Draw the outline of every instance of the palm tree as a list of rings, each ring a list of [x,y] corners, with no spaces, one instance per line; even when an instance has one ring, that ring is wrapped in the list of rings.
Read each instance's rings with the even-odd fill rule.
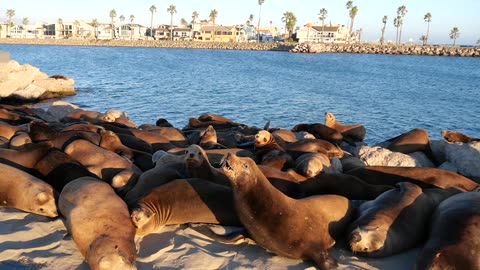
[[[358,40],[359,45],[361,42],[361,36],[363,32],[363,29],[361,28],[355,32],[357,32]]]
[[[197,19],[198,19],[199,15],[197,11],[194,11],[192,14],[192,24],[195,24]]]
[[[58,18],[57,22],[60,26],[62,30],[61,31],[61,35],[63,39],[64,35],[63,27],[64,29],[63,24],[63,20],[62,18]]]
[[[111,19],[111,26],[112,30],[111,39],[114,39],[115,34],[113,33],[115,32],[114,25],[114,18],[117,17],[117,14],[115,10],[113,9],[112,9],[109,14],[109,16]]]
[[[282,21],[283,22],[285,23],[285,28],[287,32],[288,30],[289,35],[287,36],[290,38],[292,34],[294,28],[296,24],[297,20],[296,16],[291,12],[288,11],[283,14]]]
[[[418,39],[423,42],[422,43],[423,46],[426,45],[427,41],[427,37],[424,35],[423,35]]]
[[[382,34],[380,40],[380,44],[383,45],[384,41],[384,34],[386,29],[386,25],[388,18],[386,15],[382,18],[383,27],[382,30]]]
[[[75,27],[75,37],[77,37],[78,39],[79,34],[79,30],[80,22],[77,20],[75,20],[73,24]]]
[[[156,6],[154,5],[152,5],[149,9],[149,10],[151,13],[151,22],[150,33],[153,40],[153,18],[154,14],[157,10]]]
[[[353,29],[353,28],[355,17],[357,14],[358,12],[358,8],[359,7],[355,6],[350,9],[350,31],[348,32],[352,33]]]
[[[426,23],[427,21],[427,32],[425,37],[425,41],[423,45],[426,45],[428,41],[429,33],[429,28],[432,17],[431,13],[429,12],[425,14],[424,19]]]
[[[401,44],[401,40],[403,25],[403,19],[408,11],[407,12],[406,6],[403,5],[399,7],[397,11],[397,15],[401,17],[401,20],[399,22],[399,26],[400,30],[399,35],[399,44]]]
[[[185,26],[189,25],[188,24],[187,20],[184,18],[183,17],[180,21],[180,25],[181,24]]]
[[[348,13],[349,16],[348,17],[346,27],[349,25],[350,21],[350,12],[353,6],[353,1],[347,1],[346,4],[346,6]],[[347,40],[347,36],[345,36],[345,43]],[[347,34],[346,35],[351,33],[347,33],[348,31],[345,33]]]
[[[458,39],[460,35],[459,29],[458,27],[454,27],[451,31],[449,36],[451,37],[449,38],[453,40],[453,46],[455,46],[457,38]]]
[[[171,5],[167,8],[167,12],[169,12],[171,16],[170,33],[171,40],[173,40],[173,14],[177,12],[176,9],[177,8],[173,5]]]
[[[261,8],[264,2],[264,0],[258,0],[259,10],[258,26],[257,27],[258,31],[260,28],[260,20],[261,12]],[[258,33],[257,37],[257,41],[258,43],[260,39],[260,35]]]
[[[129,18],[130,22],[131,26],[130,24],[131,34],[131,40],[133,40],[133,23],[135,19],[135,17],[132,13]]]
[[[119,19],[121,22],[120,26],[119,27],[118,34],[119,32],[119,38],[123,37],[122,36],[121,33],[123,22],[125,21],[125,17],[124,15],[120,15],[119,18]]]
[[[402,17],[399,15],[397,15],[396,19],[395,17],[393,23],[395,28],[397,29],[396,32],[396,39],[395,44],[398,44],[399,42],[399,28],[402,23]]]
[[[252,14],[250,14],[249,17],[248,23],[249,21],[248,25],[251,25],[252,24],[254,19],[254,15]]]
[[[318,15],[320,16],[319,18],[322,22],[322,28],[321,41],[323,44],[324,28],[324,21],[327,17],[328,11],[324,8],[322,8],[319,13]]]
[[[94,28],[94,36],[97,41],[98,36],[97,35],[97,29],[98,23],[97,19],[93,19],[91,23],[91,24]]]
[[[209,15],[209,17],[213,24],[213,42],[215,39],[215,19],[217,18],[218,14],[217,10],[215,8],[213,11],[212,9]]]
[[[22,23],[24,27],[24,36],[26,39],[26,34],[27,32],[26,27],[29,23],[29,19],[26,17],[25,16],[22,20]]]
[[[15,15],[15,10],[11,9],[7,9],[6,14],[6,15],[8,18],[7,31],[7,35],[10,36],[10,31],[11,31],[10,29],[13,25],[12,19]]]

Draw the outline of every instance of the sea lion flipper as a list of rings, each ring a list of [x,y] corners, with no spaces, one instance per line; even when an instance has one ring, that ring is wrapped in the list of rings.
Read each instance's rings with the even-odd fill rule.
[[[322,252],[318,252],[312,256],[312,259],[317,265],[321,270],[325,270],[336,269],[338,265],[337,261],[332,257],[329,255],[327,251],[320,251]]]
[[[226,234],[223,235],[213,232],[208,225],[201,225],[197,226],[190,226],[192,229],[208,237],[221,243],[228,244],[240,244],[246,241],[247,236],[248,234],[246,230],[244,229]]]
[[[264,126],[263,130],[267,130],[268,132],[270,125],[270,120],[268,120],[266,124]]]

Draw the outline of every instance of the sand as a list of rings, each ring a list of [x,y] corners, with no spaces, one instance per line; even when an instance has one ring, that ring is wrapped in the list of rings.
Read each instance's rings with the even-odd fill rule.
[[[199,225],[185,225],[167,226],[155,233],[136,239],[138,251],[137,264],[138,269],[286,269],[290,270],[301,269],[316,269],[313,263],[281,257],[268,252],[251,241],[235,245],[231,245],[220,243],[198,232],[192,228]],[[0,269],[42,269],[85,270],[89,269],[88,265],[76,247],[72,239],[68,234],[62,218],[53,219],[23,212],[13,209],[1,208],[0,213]],[[417,248],[398,255],[380,259],[376,258],[367,258],[356,256],[346,249],[342,243],[337,243],[330,253],[341,263],[339,269],[384,269],[395,270],[412,269],[420,248]],[[240,228],[215,226],[216,231],[221,232],[238,230]]]

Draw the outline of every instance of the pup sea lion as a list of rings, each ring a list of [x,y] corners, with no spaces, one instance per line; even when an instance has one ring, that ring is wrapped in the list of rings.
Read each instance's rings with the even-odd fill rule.
[[[223,173],[223,171],[213,167],[210,162],[206,153],[199,145],[191,144],[186,150],[184,161],[185,161],[187,173],[190,178],[199,178],[213,182],[222,185],[229,186],[229,182],[227,178]]]
[[[453,188],[444,190],[445,189],[434,188],[422,190],[419,186],[406,182],[397,183],[397,188],[385,192],[374,200],[363,203],[358,210],[358,218],[349,225],[350,229],[348,235],[349,246],[353,252],[371,257],[383,257],[393,255],[417,246],[425,240],[428,232],[428,224],[431,214],[436,206],[443,200],[462,191]]]
[[[465,135],[459,132],[444,130],[441,131],[441,136],[447,141],[453,143],[467,143],[475,141],[480,141],[480,138],[473,138]]]
[[[0,163],[0,206],[18,209],[27,212],[49,217],[57,217],[58,215],[54,197],[54,192],[52,187],[43,181],[27,173],[13,167]]]
[[[349,200],[343,197],[335,195],[328,195],[314,196],[299,200],[292,199],[283,194],[271,185],[252,159],[238,157],[228,154],[225,158],[222,167],[233,188],[235,208],[240,220],[257,244],[274,253],[286,257],[298,259],[311,259],[322,269],[330,269],[336,265],[336,261],[327,252],[336,242],[331,235],[340,232],[350,220],[352,212]]]
[[[295,168],[296,172],[300,174],[309,178],[314,177],[322,173],[335,173],[329,158],[325,154],[321,153],[305,153],[298,157],[295,161]]]
[[[325,124],[326,126],[334,129],[341,133],[344,138],[347,137],[354,141],[363,141],[365,137],[366,131],[365,127],[362,125],[343,125],[336,121],[336,120],[333,114],[328,112],[325,112]]]
[[[393,186],[397,183],[402,182],[408,182],[413,183],[423,188],[433,187],[446,188],[454,187],[462,191],[471,191],[480,188],[479,184],[463,176],[449,171],[433,168],[407,167],[370,166],[361,167],[345,172],[348,174],[356,176],[368,183],[373,184],[388,185]]]
[[[137,235],[145,235],[161,229],[165,225],[170,225],[190,223],[203,223],[220,224],[230,226],[239,226],[241,224],[236,214],[233,202],[233,193],[231,188],[213,183],[202,179],[177,179],[161,186],[155,189],[138,202],[138,207],[132,211],[131,217],[137,228]]]
[[[467,192],[455,195],[445,200],[437,206],[431,218],[431,223],[429,239],[418,256],[415,268],[416,270],[437,269],[480,269],[480,234],[478,233],[480,229],[480,192]]]
[[[135,228],[130,218],[127,206],[115,193],[113,189],[107,184],[94,178],[88,177],[84,177],[74,180],[66,185],[60,195],[59,202],[59,207],[60,211],[66,219],[65,224],[79,250],[85,258],[91,269],[96,270],[119,269],[135,269],[136,251],[134,239],[135,235]]]

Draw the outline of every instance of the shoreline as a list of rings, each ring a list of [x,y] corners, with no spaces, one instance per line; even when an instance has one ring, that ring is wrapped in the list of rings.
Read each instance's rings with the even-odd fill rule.
[[[22,45],[45,46],[68,46],[91,47],[118,47],[161,48],[194,49],[221,50],[265,51],[275,51],[299,53],[338,53],[371,54],[408,55],[429,56],[448,56],[471,57],[480,57],[480,47],[469,47],[438,45],[400,45],[384,44],[384,45],[365,43],[361,44],[335,44],[305,43],[301,44],[295,43],[247,43],[219,42],[179,41],[151,40],[104,40],[82,39],[20,39],[0,38],[0,45]]]

